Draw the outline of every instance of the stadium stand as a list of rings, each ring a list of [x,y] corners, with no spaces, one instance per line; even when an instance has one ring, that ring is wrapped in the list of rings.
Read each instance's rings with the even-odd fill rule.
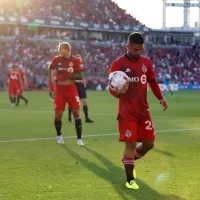
[[[49,26],[39,27],[26,26],[21,24],[7,24],[3,20],[7,18],[11,21],[16,18],[25,19],[29,21],[36,19],[45,20],[51,20],[75,22],[79,21],[86,22],[90,22],[94,24],[110,24],[114,25],[121,24],[128,25],[143,30],[144,25],[121,8],[111,0],[70,0],[64,1],[60,0],[56,0],[43,1],[45,0],[13,1],[5,0],[0,2],[0,26],[0,49],[1,53],[0,58],[0,87],[5,86],[7,72],[12,65],[17,64],[22,64],[25,68],[30,89],[37,88],[43,88],[47,87],[47,68],[53,56],[57,54],[56,50],[59,40],[71,41],[73,53],[81,53],[84,59],[85,74],[89,84],[107,84],[106,79],[111,60],[115,59],[117,55],[125,53],[126,35],[124,32],[122,37],[110,32],[107,37],[101,38],[96,37],[88,31],[86,29],[87,38],[77,36],[73,30],[66,31],[66,29],[57,28]],[[173,46],[173,48],[164,46],[149,46],[145,51],[145,55],[152,59],[159,82],[162,82],[165,67],[167,67],[172,75],[172,83],[196,83],[200,84],[200,46],[196,45],[190,46]],[[76,30],[78,33],[85,30]],[[53,6],[56,1],[57,7]]]

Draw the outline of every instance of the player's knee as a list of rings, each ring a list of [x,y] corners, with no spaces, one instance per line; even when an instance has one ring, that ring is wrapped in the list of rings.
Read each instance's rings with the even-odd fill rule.
[[[55,114],[55,119],[56,121],[60,121],[62,118],[63,112],[61,111],[56,111]]]
[[[87,106],[87,100],[85,99],[81,99],[81,102],[83,106]]]
[[[153,150],[154,145],[154,141],[149,141],[146,146],[147,151],[151,150],[152,148]]]
[[[72,109],[72,111],[74,119],[76,119],[80,118],[80,113],[79,109]]]
[[[150,141],[146,140],[142,142],[143,149],[144,153],[146,153],[154,147],[154,141]]]
[[[136,146],[136,142],[125,142],[125,151],[128,152],[133,152],[135,150]]]

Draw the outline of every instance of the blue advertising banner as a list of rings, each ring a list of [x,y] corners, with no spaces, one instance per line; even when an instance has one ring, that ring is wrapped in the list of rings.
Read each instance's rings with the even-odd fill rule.
[[[200,90],[200,84],[178,84],[178,90]]]

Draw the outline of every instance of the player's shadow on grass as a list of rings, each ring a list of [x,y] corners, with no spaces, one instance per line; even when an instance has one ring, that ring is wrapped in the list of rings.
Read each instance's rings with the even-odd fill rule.
[[[154,146],[153,151],[154,151],[162,154],[166,156],[174,157],[176,156],[172,153],[168,152],[158,149],[155,147]]]
[[[136,199],[137,200],[158,200],[156,199],[163,200],[185,200],[175,195],[169,196],[168,196],[161,194],[152,189],[147,185],[139,179],[137,179],[137,183],[139,184],[140,188],[140,190],[129,190],[125,188],[125,179],[124,170],[114,164],[99,153],[87,147],[82,147],[89,152],[102,162],[105,166],[105,168],[103,167],[98,166],[95,162],[91,162],[91,161],[87,159],[82,157],[74,151],[70,149],[67,146],[63,145],[62,146],[66,151],[86,168],[93,172],[96,175],[111,183],[115,189],[117,193],[121,196],[121,199],[126,200]]]

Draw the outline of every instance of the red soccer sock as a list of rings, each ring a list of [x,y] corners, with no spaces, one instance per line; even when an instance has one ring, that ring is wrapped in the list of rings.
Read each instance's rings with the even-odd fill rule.
[[[126,173],[127,178],[127,182],[131,182],[129,181],[134,180],[133,174],[134,164],[134,158],[123,158],[122,161],[123,162]]]

